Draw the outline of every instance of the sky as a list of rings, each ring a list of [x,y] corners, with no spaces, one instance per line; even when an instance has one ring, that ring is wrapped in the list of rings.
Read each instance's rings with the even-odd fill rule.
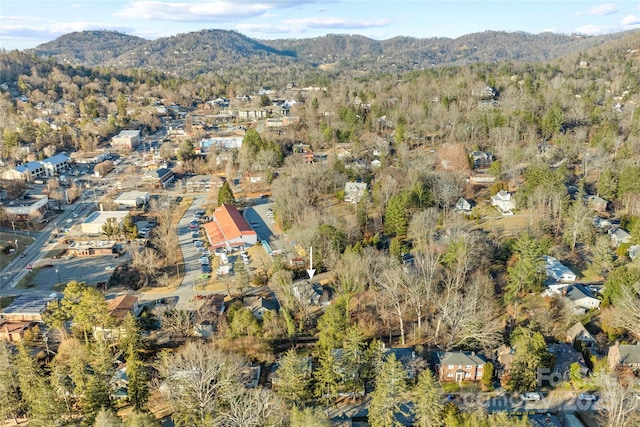
[[[0,0],[0,47],[8,50],[32,48],[70,32],[88,30],[111,30],[141,37],[150,40],[205,29],[219,29],[234,30],[254,39],[270,39],[309,38],[332,34],[357,34],[380,40],[401,36],[422,38],[441,37],[455,38],[467,34],[489,30],[514,32],[519,31],[535,34],[546,32],[569,34],[599,35],[640,28],[640,0],[606,2],[587,0],[502,0],[496,1],[474,0],[197,0]]]

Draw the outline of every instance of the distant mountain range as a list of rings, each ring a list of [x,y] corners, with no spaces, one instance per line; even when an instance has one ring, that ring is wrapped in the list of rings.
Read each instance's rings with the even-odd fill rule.
[[[501,32],[489,31],[462,36],[457,39],[397,37],[380,41],[357,35],[333,35],[304,39],[256,40],[234,31],[211,29],[171,36],[150,41],[137,37],[110,31],[87,31],[70,33],[30,50],[39,57],[56,57],[59,61],[75,65],[155,69],[190,76],[212,71],[256,65],[263,67],[288,66],[324,67],[342,70],[355,70],[371,72],[405,71],[447,65],[466,65],[477,62],[510,61],[540,62],[550,60],[606,43],[627,36],[630,32],[598,36],[564,35],[552,33],[531,34],[520,32]]]

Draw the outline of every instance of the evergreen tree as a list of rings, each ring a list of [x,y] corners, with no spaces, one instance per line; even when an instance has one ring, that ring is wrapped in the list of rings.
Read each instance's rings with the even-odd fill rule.
[[[30,356],[30,350],[23,344],[18,345],[18,354],[16,360],[17,376],[21,394],[26,405],[28,415],[30,419],[30,425],[36,427],[44,427],[62,425],[63,423],[62,416],[64,412],[63,404],[59,401],[53,389],[36,361]]]
[[[320,408],[315,408],[309,407],[302,409],[298,409],[297,407],[293,407],[291,413],[291,426],[318,427],[329,427],[331,424],[327,414],[323,412]]]
[[[113,411],[102,408],[98,413],[95,418],[94,422],[93,427],[122,427],[123,425],[122,421]]]
[[[127,417],[124,426],[127,427],[160,427],[160,423],[153,415],[146,413],[138,412],[134,411]]]
[[[401,405],[402,394],[407,390],[406,377],[406,372],[399,361],[395,359],[395,355],[390,355],[383,363],[376,379],[375,388],[371,395],[371,400],[368,420],[372,427],[388,427],[403,426],[397,417],[402,414]]]
[[[411,196],[409,192],[405,191],[394,195],[390,198],[387,206],[384,219],[385,229],[385,233],[391,236],[403,236],[407,233],[409,218],[409,211]]]
[[[348,324],[345,314],[345,303],[343,299],[338,299],[335,303],[328,306],[323,314],[318,321],[319,338],[318,339],[318,346],[321,350],[330,350],[338,348],[341,348],[343,339],[345,335]]]
[[[341,388],[341,376],[338,372],[338,362],[332,350],[323,350],[319,357],[319,366],[314,375],[316,387],[316,395],[320,400],[328,403],[333,401],[336,399]]]
[[[17,418],[21,411],[22,403],[19,392],[18,385],[19,383],[17,370],[15,364],[14,358],[8,344],[0,341],[0,420],[4,420],[11,418],[18,424]]]
[[[111,399],[109,386],[106,378],[96,372],[88,378],[86,393],[82,402],[82,405],[84,409],[84,414],[83,425],[92,425],[96,419],[98,413],[102,410],[111,410],[113,407],[113,403]]]
[[[144,347],[144,343],[135,317],[128,312],[121,326],[122,336],[120,340],[120,348],[124,352],[127,364],[126,369],[126,373],[128,380],[128,399],[135,411],[143,411],[146,407],[149,394],[148,385],[148,378],[146,368],[141,358],[141,351]]]
[[[289,404],[301,405],[309,396],[310,372],[307,358],[299,356],[292,348],[282,356],[277,372],[279,379],[277,391]]]
[[[226,180],[218,192],[218,197],[217,201],[219,206],[225,204],[235,204],[236,202],[229,184]]]
[[[517,302],[518,297],[521,292],[531,292],[540,290],[546,276],[543,257],[544,249],[541,243],[534,238],[528,233],[523,233],[514,244],[514,255],[507,268],[508,276],[509,274],[505,296],[506,303]]]
[[[432,373],[429,369],[425,369],[420,375],[416,386],[413,391],[413,398],[416,423],[416,427],[437,427],[442,425],[443,421],[442,417],[443,407],[441,396],[441,390],[439,384]]]
[[[539,370],[549,364],[550,358],[544,338],[540,332],[534,331],[528,328],[518,327],[513,333],[511,337],[511,345],[514,350],[514,355],[509,372],[511,377],[508,386],[509,390],[522,392],[534,390],[537,386]]]

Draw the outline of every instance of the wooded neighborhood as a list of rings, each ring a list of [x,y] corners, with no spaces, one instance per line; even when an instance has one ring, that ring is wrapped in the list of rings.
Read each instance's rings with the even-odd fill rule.
[[[640,33],[627,33],[589,41],[591,45],[541,61],[512,59],[414,68],[402,63],[396,70],[371,68],[367,62],[309,64],[286,55],[259,78],[261,62],[245,50],[241,69],[175,71],[176,64],[73,65],[36,51],[0,51],[0,418],[7,425],[52,426],[523,426],[627,426],[640,424],[640,161]],[[64,36],[70,56],[73,44],[115,36],[108,31]]]

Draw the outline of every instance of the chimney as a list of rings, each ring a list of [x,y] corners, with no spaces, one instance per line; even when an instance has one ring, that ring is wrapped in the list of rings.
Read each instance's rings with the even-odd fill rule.
[[[103,205],[104,204],[100,203],[100,211],[103,212]]]

